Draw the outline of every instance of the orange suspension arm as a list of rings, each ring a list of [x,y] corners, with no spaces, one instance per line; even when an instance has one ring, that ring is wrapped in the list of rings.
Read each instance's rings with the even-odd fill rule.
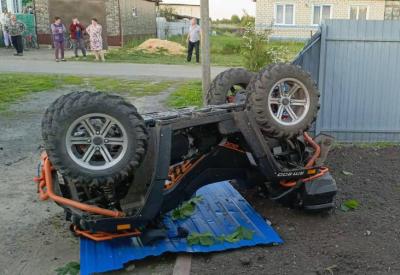
[[[314,150],[314,154],[313,155],[307,163],[305,167],[306,168],[311,168],[315,163],[316,159],[320,156],[320,151],[321,153],[320,147],[305,131],[303,135],[305,140],[305,141],[312,146]],[[307,182],[320,177],[327,173],[330,170],[326,167],[322,167],[319,173],[310,177],[306,178],[301,181],[306,182]],[[284,187],[293,187],[296,185],[296,181],[281,181],[280,184]]]
[[[122,217],[126,215],[123,212],[106,209],[83,203],[79,202],[56,195],[53,190],[52,171],[52,167],[50,162],[46,153],[43,153],[41,157],[43,165],[40,178],[37,178],[38,186],[39,198],[42,200],[52,199],[54,201],[60,204],[70,206],[83,211],[110,217]]]

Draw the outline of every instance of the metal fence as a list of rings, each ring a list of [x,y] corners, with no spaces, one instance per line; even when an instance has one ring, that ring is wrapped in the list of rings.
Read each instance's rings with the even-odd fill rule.
[[[172,22],[168,22],[165,18],[161,17],[157,17],[157,37],[160,39],[166,39],[172,36],[179,35],[184,35],[188,33],[189,31],[190,25],[190,21],[188,20],[181,20]]]
[[[400,141],[400,75],[400,21],[363,21],[341,20],[328,20],[321,27],[321,33],[314,37],[294,62],[309,71],[317,82],[321,95],[321,110],[317,120],[315,129],[317,133],[323,132],[334,136],[337,140],[355,142]]]

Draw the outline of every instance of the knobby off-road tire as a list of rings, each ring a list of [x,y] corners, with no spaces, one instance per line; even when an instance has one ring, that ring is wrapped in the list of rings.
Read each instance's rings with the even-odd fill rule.
[[[104,93],[75,92],[63,96],[52,103],[46,111],[42,123],[42,133],[45,149],[53,166],[70,182],[86,184],[112,184],[121,182],[133,176],[134,169],[139,166],[146,152],[148,136],[144,122],[134,106],[128,103],[121,97]],[[85,156],[88,161],[83,161]]]
[[[250,72],[243,68],[232,68],[221,73],[216,76],[214,80],[213,80],[207,93],[206,99],[208,105],[217,105],[224,104],[228,102],[228,96],[230,92],[236,92],[243,93],[247,87],[255,73]],[[239,91],[235,91],[235,86],[239,86],[241,88]]]
[[[316,85],[310,75],[298,66],[290,64],[277,64],[269,66],[261,71],[251,83],[249,89],[251,91],[248,97],[247,106],[253,113],[264,135],[274,138],[289,138],[298,135],[307,130],[315,119],[319,108],[319,93]]]
[[[52,123],[55,112],[62,109],[65,103],[69,101],[65,100],[68,98],[68,100],[73,100],[80,96],[80,92],[73,92],[75,93],[70,93],[59,97],[46,109],[41,123],[42,131],[42,137],[45,142],[46,143],[48,139],[48,132],[51,128]]]

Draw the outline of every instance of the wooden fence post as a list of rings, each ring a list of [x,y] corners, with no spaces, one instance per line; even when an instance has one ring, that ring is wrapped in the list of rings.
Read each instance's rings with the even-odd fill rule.
[[[202,32],[201,49],[202,76],[202,86],[203,100],[203,104],[206,105],[206,95],[210,85],[211,81],[210,55],[210,45],[209,34],[210,30],[209,11],[209,0],[201,0],[200,4],[201,12],[201,28]]]

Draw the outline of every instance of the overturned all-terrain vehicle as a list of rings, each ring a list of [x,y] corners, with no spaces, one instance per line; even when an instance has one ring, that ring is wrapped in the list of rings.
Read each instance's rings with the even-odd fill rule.
[[[95,240],[105,240],[120,236],[139,235],[149,239],[159,236],[158,218],[192,196],[198,189],[206,184],[229,180],[259,185],[272,199],[294,207],[312,211],[319,211],[332,208],[337,185],[326,167],[322,166],[331,142],[330,136],[318,136],[313,140],[305,131],[314,121],[319,108],[319,93],[310,75],[297,66],[286,64],[268,66],[256,75],[243,69],[232,69],[219,74],[211,85],[207,98],[209,106],[200,109],[188,108],[168,112],[139,114],[134,106],[118,96],[106,93],[75,92],[59,97],[46,111],[42,124],[45,153],[43,152],[38,181],[40,197],[44,199],[50,198],[65,209],[66,216],[75,232]]]

